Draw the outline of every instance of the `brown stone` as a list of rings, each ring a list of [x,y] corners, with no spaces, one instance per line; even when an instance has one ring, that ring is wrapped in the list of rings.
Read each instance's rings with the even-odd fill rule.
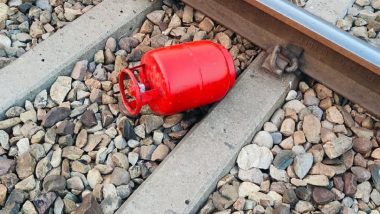
[[[84,151],[74,146],[67,146],[62,149],[62,157],[67,158],[71,160],[75,160],[79,159],[82,155]]]
[[[83,81],[87,70],[88,62],[87,60],[81,60],[83,61],[78,61],[75,65],[72,71],[71,76],[72,78],[76,80]]]
[[[101,101],[103,92],[99,89],[97,88],[95,88],[91,90],[90,97],[89,97],[91,102],[93,103],[97,102],[95,103],[100,103]],[[99,81],[99,88],[101,84]]]
[[[337,138],[336,137],[336,136],[334,132],[332,132],[332,130],[322,127],[321,130],[321,139],[323,143],[330,142],[328,141],[332,141]]]
[[[97,125],[97,121],[95,115],[95,113],[91,110],[86,110],[82,115],[80,119],[84,126],[88,127],[89,128],[93,127],[93,126]]]
[[[273,182],[270,187],[270,190],[276,192],[280,194],[283,194],[286,190],[287,189],[284,182]]]
[[[303,123],[302,128],[305,134],[307,141],[313,143],[318,143],[320,140],[321,128],[321,124],[318,118],[312,114],[305,115]]]
[[[322,174],[328,176],[330,178],[334,176],[335,174],[335,170],[334,172],[333,168],[328,165],[323,164],[319,162],[318,161],[311,169],[310,174],[319,175],[317,174]]]
[[[44,117],[41,126],[48,128],[52,126],[56,123],[62,120],[63,120],[69,116],[71,112],[69,108],[63,107],[58,107],[51,109]]]
[[[328,97],[329,98],[322,99],[320,102],[319,106],[322,110],[326,110],[332,106],[333,104],[332,98]]]
[[[342,177],[341,176],[337,176],[333,178],[333,182],[336,189],[338,189],[338,190],[343,192],[344,190],[344,182]]]
[[[318,144],[314,145],[307,151],[313,154],[313,162],[315,163],[322,162],[324,155],[324,150],[321,144]]]
[[[9,191],[13,190],[16,184],[18,183],[19,179],[15,173],[9,173],[7,174],[6,174],[2,176],[0,176],[0,183],[1,183],[6,186],[6,187],[8,190]]]
[[[60,135],[72,135],[74,132],[74,128],[75,124],[71,121],[67,120],[60,122],[56,129],[56,133]]]
[[[355,175],[351,173],[345,173],[343,177],[344,183],[344,192],[347,196],[351,196],[352,197],[356,193],[357,187],[357,179]]]
[[[36,162],[35,160],[29,152],[27,152],[21,155],[17,158],[16,171],[20,179],[24,179],[28,177],[33,174],[34,170],[35,170]]]
[[[230,38],[227,34],[223,32],[220,32],[215,35],[215,40],[216,38],[218,42],[227,49],[230,49],[232,46],[232,42]]]
[[[0,176],[4,175],[13,171],[14,171],[16,163],[15,160],[9,159],[0,159]]]
[[[342,155],[342,159],[344,164],[346,167],[346,168],[350,168],[352,167],[355,153],[353,150],[350,150],[348,151]]]
[[[75,212],[77,214],[101,214],[103,213],[101,207],[98,203],[95,198],[92,194],[87,194],[83,199],[81,204]]]
[[[291,205],[291,207],[294,207],[299,200],[294,190],[295,189],[289,189],[285,190],[285,191],[283,195],[283,202]]]
[[[327,120],[333,123],[342,124],[344,123],[344,120],[342,115],[339,110],[338,110],[336,106],[333,106],[329,108],[326,111],[326,116]]]
[[[295,190],[295,192],[297,196],[300,200],[309,201],[311,198],[312,193],[310,188],[306,187],[297,187]]]
[[[277,206],[273,209],[273,214],[290,214],[291,212],[290,213],[290,209],[289,205],[285,204],[281,204]]]
[[[327,156],[331,159],[333,159],[340,156],[345,153],[352,148],[352,138],[348,137],[344,135],[339,135],[339,137],[335,139],[324,144],[323,147]]]
[[[293,140],[295,145],[305,144],[304,143],[306,142],[305,135],[303,131],[295,131],[293,134]]]
[[[370,179],[371,175],[370,171],[365,168],[357,166],[355,166],[351,168],[352,173],[355,175],[356,175],[357,181],[359,183],[361,183]]]
[[[334,200],[336,195],[326,188],[316,187],[313,190],[312,196],[314,201],[318,204],[326,204]]]
[[[5,200],[6,200],[7,190],[6,186],[5,186],[2,184],[0,184],[0,206],[4,206]]]
[[[199,25],[199,28],[204,31],[209,32],[213,29],[214,25],[214,23],[210,18],[206,17],[205,17]]]
[[[340,111],[342,115],[344,120],[344,124],[348,127],[351,127],[355,125],[355,122],[352,117],[350,113],[349,112],[348,113],[346,109],[340,106],[337,106],[338,110]]]
[[[370,152],[372,148],[372,144],[370,140],[369,140],[365,138],[359,137],[354,139],[353,140],[353,147],[354,151],[355,151],[362,154],[362,155],[366,155],[369,151]]]
[[[360,166],[365,168],[367,165],[367,160],[359,153],[357,153],[354,158],[354,165],[356,166]]]
[[[86,145],[87,141],[87,135],[88,137],[86,129],[82,129],[77,136],[75,144],[77,146],[75,147],[82,148]]]
[[[325,86],[321,84],[319,84],[319,83],[315,85],[314,89],[316,92],[319,99],[324,99],[328,97],[332,97],[333,96],[332,91]]]
[[[371,157],[375,159],[380,159],[380,148],[375,149],[373,152],[372,150]]]
[[[361,127],[351,127],[351,129],[357,136],[365,138],[370,140],[374,135],[374,131],[372,130]]]
[[[102,123],[103,127],[106,127],[112,123],[114,118],[113,117],[113,113],[112,115],[111,111],[107,110],[103,110],[101,115],[102,117]]]

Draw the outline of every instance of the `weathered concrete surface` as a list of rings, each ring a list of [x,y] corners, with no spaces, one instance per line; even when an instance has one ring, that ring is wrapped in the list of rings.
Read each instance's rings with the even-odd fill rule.
[[[150,214],[177,213],[196,213],[215,187],[218,180],[230,170],[234,164],[240,150],[243,146],[251,141],[254,135],[270,117],[275,110],[280,106],[291,87],[297,85],[295,75],[289,75],[280,79],[259,69],[263,57],[258,57],[242,75],[235,86],[228,94],[180,143],[159,166],[154,172],[129,198],[116,213]]]
[[[356,0],[308,0],[308,1],[305,6],[305,9],[315,15],[320,17],[325,20],[335,25],[337,20],[344,17],[346,14],[348,9],[352,6],[355,1]]]
[[[124,34],[129,34],[138,27],[139,27],[144,19],[146,14],[155,9],[159,8],[161,1],[157,0],[104,0],[103,2],[62,29],[57,32],[45,41],[41,43],[4,68],[0,70],[0,119],[8,108],[16,104],[22,104],[27,99],[33,99],[36,94],[41,90],[50,86],[54,81],[58,75],[68,74],[76,61],[83,59],[90,59],[97,50],[102,49],[108,37],[113,36],[118,38]]]

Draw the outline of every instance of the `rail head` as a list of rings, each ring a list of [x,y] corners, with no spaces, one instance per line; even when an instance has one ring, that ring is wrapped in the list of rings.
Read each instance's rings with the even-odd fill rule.
[[[299,31],[329,47],[339,53],[352,60],[380,76],[380,49],[376,48],[364,41],[355,37],[320,18],[312,14],[305,10],[298,7],[286,0],[244,0],[248,3],[283,22],[295,28]]]

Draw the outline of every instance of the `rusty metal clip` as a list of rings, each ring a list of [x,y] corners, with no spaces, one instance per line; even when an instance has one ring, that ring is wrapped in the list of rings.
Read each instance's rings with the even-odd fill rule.
[[[277,45],[267,50],[268,55],[263,64],[262,67],[270,71],[275,74],[280,76],[282,75],[284,71],[289,73],[294,72],[299,68],[299,59],[303,52],[303,49],[294,45],[288,45],[285,48],[280,46],[281,45]]]

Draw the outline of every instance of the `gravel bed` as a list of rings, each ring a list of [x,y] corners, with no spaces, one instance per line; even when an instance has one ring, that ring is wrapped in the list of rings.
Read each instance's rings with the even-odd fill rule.
[[[348,10],[346,16],[342,19],[337,20],[336,25],[339,28],[363,40],[376,47],[380,47],[380,0],[356,0],[352,7]],[[288,0],[300,7],[304,7],[308,0]]]
[[[373,213],[380,213],[380,121],[367,113],[358,105],[351,103],[321,84],[308,80],[299,83],[298,89],[290,91],[283,106],[275,111],[271,118],[255,136],[250,144],[242,148],[238,156],[235,167],[217,183],[216,190],[210,195],[206,204],[201,208],[200,213],[236,213],[275,213],[279,214],[296,213]]]
[[[99,50],[94,56],[93,61],[79,60],[72,70],[71,76],[60,76],[49,89],[41,91],[34,100],[26,101],[24,106],[14,106],[6,112],[6,119],[0,122],[0,208],[3,213],[76,213],[113,213],[154,170],[188,131],[207,111],[207,107],[164,117],[152,114],[148,108],[144,107],[139,117],[128,117],[119,99],[118,73],[123,66],[134,66],[138,64],[143,53],[154,48],[195,40],[208,39],[218,42],[227,47],[234,58],[235,66],[239,72],[247,67],[259,50],[250,43],[209,19],[199,12],[187,6],[171,4],[165,1],[165,5],[159,10],[150,13],[140,29],[130,37],[109,38],[103,50]]]
[[[337,21],[336,25],[340,28],[350,33],[355,36],[368,42],[376,47],[380,47],[380,0],[356,0],[352,8],[349,9],[346,17],[342,19]]]
[[[13,60],[32,48],[40,42],[46,39],[56,31],[86,12],[102,1],[103,0],[0,0],[0,68],[4,67]]]

